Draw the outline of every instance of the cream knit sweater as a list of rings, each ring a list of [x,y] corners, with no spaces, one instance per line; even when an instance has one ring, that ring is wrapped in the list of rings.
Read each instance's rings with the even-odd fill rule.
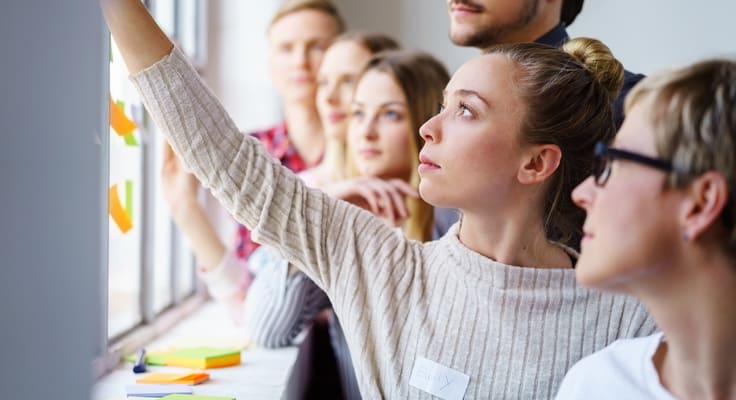
[[[552,399],[566,371],[578,360],[618,339],[651,334],[656,328],[644,308],[632,298],[593,292],[577,285],[573,269],[534,269],[500,264],[465,247],[457,238],[457,224],[442,239],[424,244],[409,240],[367,212],[306,187],[301,180],[270,157],[256,140],[242,134],[178,49],[172,54],[132,78],[156,124],[165,132],[176,152],[203,183],[241,223],[252,229],[254,240],[274,247],[306,273],[328,294],[343,326],[353,359],[361,391],[365,399],[426,399],[435,397],[408,384],[419,356],[469,376],[465,399]]]

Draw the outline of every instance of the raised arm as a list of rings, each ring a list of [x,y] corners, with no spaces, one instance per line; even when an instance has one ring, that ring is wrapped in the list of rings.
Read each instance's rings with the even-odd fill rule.
[[[199,183],[194,175],[185,170],[169,145],[165,143],[162,173],[162,187],[165,200],[172,218],[177,226],[189,240],[202,272],[208,272],[220,264],[226,252],[226,248],[199,202],[198,197]]]
[[[100,0],[104,18],[131,74],[137,73],[156,62],[172,51],[173,44],[153,19],[146,8],[140,0]]]

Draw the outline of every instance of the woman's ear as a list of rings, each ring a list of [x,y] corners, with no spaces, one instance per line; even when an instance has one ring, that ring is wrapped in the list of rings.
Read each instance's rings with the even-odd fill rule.
[[[725,207],[729,196],[727,183],[721,174],[714,171],[710,171],[699,177],[689,184],[686,195],[686,199],[683,204],[680,222],[684,230],[683,235],[690,240],[694,240],[712,227],[714,223],[718,220]]]
[[[560,164],[562,155],[559,146],[552,144],[530,146],[528,150],[523,153],[522,164],[518,171],[517,178],[521,184],[536,184],[544,181],[554,174]]]

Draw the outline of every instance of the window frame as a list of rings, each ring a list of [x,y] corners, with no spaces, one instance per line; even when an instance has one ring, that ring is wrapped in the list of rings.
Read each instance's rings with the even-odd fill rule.
[[[196,261],[183,236],[175,226],[171,218],[166,217],[171,229],[166,243],[155,243],[156,203],[163,201],[156,177],[161,172],[156,158],[162,151],[159,131],[144,110],[142,125],[138,127],[142,155],[141,204],[138,210],[141,214],[140,249],[140,276],[138,300],[140,320],[135,324],[110,338],[108,327],[109,279],[108,250],[104,253],[101,275],[101,298],[104,303],[102,307],[100,353],[93,362],[93,369],[96,379],[118,367],[123,356],[130,354],[154,339],[166,333],[178,322],[192,313],[207,300],[206,288],[196,280]],[[194,54],[189,54],[200,73],[206,67],[207,17],[207,0],[194,0]],[[169,298],[167,304],[156,312],[154,303],[156,251],[169,251]],[[185,24],[181,19],[183,9],[180,1],[172,0],[174,32],[166,32],[175,40],[182,37]],[[190,275],[191,287],[184,292],[178,287],[182,271]],[[156,0],[143,0],[156,19],[160,18],[160,10],[156,10]],[[108,144],[104,150],[104,160],[108,163],[107,174],[109,178],[110,149]],[[108,235],[108,218],[106,214],[104,221],[103,234]],[[109,71],[105,82],[109,88]],[[110,47],[112,41],[105,41]],[[110,53],[108,48],[103,54]]]

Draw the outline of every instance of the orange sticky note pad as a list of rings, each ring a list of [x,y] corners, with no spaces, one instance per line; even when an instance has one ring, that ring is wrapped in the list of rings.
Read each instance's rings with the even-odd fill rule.
[[[117,188],[117,184],[113,184],[109,189],[109,213],[122,232],[125,233],[132,228],[132,222],[125,209],[121,203],[119,198]]]
[[[196,385],[209,379],[209,374],[205,372],[196,372],[192,373],[152,373],[136,380],[136,383],[143,384],[177,384]]]
[[[121,136],[125,136],[129,134],[134,131],[137,127],[135,123],[127,117],[121,107],[113,101],[112,97],[110,95],[109,115],[110,113],[110,124],[117,134]]]

